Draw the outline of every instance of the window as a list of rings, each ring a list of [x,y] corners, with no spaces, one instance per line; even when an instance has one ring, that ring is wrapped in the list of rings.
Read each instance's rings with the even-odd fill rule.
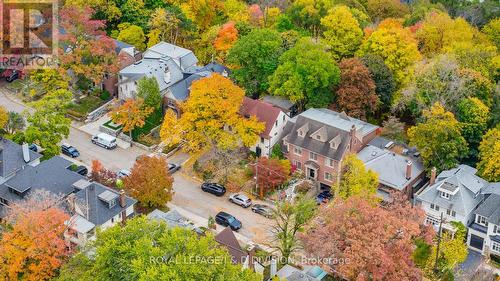
[[[278,120],[276,120],[275,123],[276,126],[278,126]]]
[[[450,216],[455,217],[456,216],[456,212],[452,210],[448,209],[447,208],[446,214]]]
[[[294,153],[297,155],[301,155],[302,153],[302,149],[299,147],[294,147]]]
[[[302,130],[300,130],[299,129],[298,134],[301,138],[303,135],[303,134]]]
[[[321,136],[318,134],[317,136],[316,134],[316,139],[319,140],[321,140]]]
[[[285,116],[284,114],[282,120],[283,118],[283,123],[285,120]]]
[[[492,247],[493,251],[500,253],[500,243],[494,242],[492,240]]]
[[[434,210],[439,211],[439,206],[432,204],[430,204],[430,208]]]
[[[333,179],[332,174],[331,174],[327,172],[325,172],[325,176],[324,177],[326,181],[331,181],[329,182],[333,181]]]
[[[334,163],[333,159],[327,158],[325,160],[325,165],[329,167],[334,167]]]
[[[264,138],[263,137],[259,138],[261,139],[261,143],[264,143]]]
[[[449,199],[451,195],[450,194],[445,192],[441,192],[441,197],[446,198],[444,199]]]
[[[439,224],[439,220],[433,217],[427,216],[426,220],[426,224],[438,225]]]
[[[493,232],[495,234],[500,234],[500,226],[494,225]]]
[[[476,223],[477,223],[484,226],[488,226],[488,223],[486,222],[486,218],[482,216],[478,215],[476,215]]]
[[[292,163],[296,168],[297,170],[301,170],[302,168],[302,163],[300,161],[294,160],[293,159]]]
[[[312,160],[316,161],[317,159],[317,154],[312,152],[310,152],[309,159]]]

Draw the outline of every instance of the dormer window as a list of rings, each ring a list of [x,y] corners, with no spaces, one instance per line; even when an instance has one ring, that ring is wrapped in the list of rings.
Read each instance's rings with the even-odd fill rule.
[[[452,195],[446,192],[441,192],[441,197],[449,200],[451,196]]]
[[[304,135],[303,131],[302,130],[298,130],[298,136],[303,137]]]
[[[318,134],[317,136],[316,134],[316,139],[319,140],[321,140],[321,136]]]
[[[488,226],[488,221],[487,223],[486,218],[480,215],[476,215],[476,220],[474,221],[478,224],[482,225],[486,227]]]
[[[109,203],[109,207],[110,209],[114,207],[116,204],[116,198],[115,200],[111,200]]]

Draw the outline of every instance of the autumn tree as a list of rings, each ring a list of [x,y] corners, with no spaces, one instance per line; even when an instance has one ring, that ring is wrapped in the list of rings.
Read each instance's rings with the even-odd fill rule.
[[[381,103],[380,108],[382,112],[386,112],[390,110],[392,103],[393,99],[393,95],[396,87],[392,72],[385,64],[383,59],[379,55],[367,54],[361,58],[362,61],[368,69],[375,84],[375,91]]]
[[[237,41],[238,37],[238,31],[235,26],[235,22],[228,22],[221,27],[214,42],[214,46],[216,50],[224,52],[227,52],[234,44]]]
[[[353,15],[347,6],[338,6],[331,9],[326,16],[321,19],[321,24],[324,29],[323,35],[325,39],[325,43],[329,44],[334,59],[338,61],[343,58],[352,57],[355,51],[357,50],[361,43],[363,38],[363,32],[359,25],[358,20]]]
[[[485,179],[491,182],[496,182],[500,181],[500,161],[498,161],[500,154],[500,129],[497,125],[497,127],[489,130],[482,138],[479,148],[479,161],[477,165],[478,170],[480,175]]]
[[[9,122],[9,113],[5,108],[5,107],[0,105],[0,128],[5,128]]]
[[[402,143],[406,142],[405,129],[405,124],[399,120],[396,116],[395,116],[390,115],[382,124],[382,136],[383,136],[389,139],[398,141]]]
[[[367,115],[372,114],[377,108],[379,101],[375,91],[375,84],[367,67],[357,58],[343,59],[339,64],[341,75],[339,87],[335,91],[333,108],[340,111],[344,111],[350,116],[366,120]]]
[[[293,254],[302,247],[298,235],[303,231],[304,227],[314,216],[316,212],[316,204],[313,200],[307,199],[304,197],[297,197],[294,202],[284,201],[277,202],[276,208],[273,213],[273,224],[271,228],[273,239],[271,247],[280,253],[281,257],[280,262],[285,264],[292,263]]]
[[[463,137],[467,141],[469,149],[469,155],[474,159],[476,159],[478,154],[478,147],[482,137],[486,130],[490,116],[490,109],[477,98],[467,98],[460,101],[457,106],[457,119],[460,123]]]
[[[320,209],[318,216],[306,227],[306,231],[300,236],[307,254],[319,258],[329,258],[333,257],[347,262],[331,263],[325,265],[330,271],[340,275],[343,279],[352,280],[420,280],[422,273],[415,265],[412,258],[414,249],[413,240],[419,237],[429,239],[429,230],[422,225],[425,217],[423,210],[412,207],[408,200],[396,200],[389,207],[385,208],[356,196],[343,200],[339,198],[326,206]]]
[[[403,3],[398,0],[366,0],[366,5],[367,11],[370,16],[374,21],[374,22],[378,22],[384,19],[389,18],[400,18],[409,12],[407,5]]]
[[[186,16],[178,6],[169,6],[171,7],[157,8],[152,12],[148,22],[149,32],[147,35],[148,39],[148,48],[162,41],[168,42],[175,44],[185,43],[189,36],[190,32],[193,28],[193,24]]]
[[[76,75],[79,75],[91,80],[96,84],[100,83],[105,73],[116,73],[118,69],[117,56],[115,52],[116,44],[111,38],[107,37],[104,31],[105,25],[104,21],[90,19],[95,11],[89,7],[81,8],[74,6],[66,6],[60,10],[60,25],[64,29],[64,33],[60,34],[60,45],[65,47],[61,51],[60,61],[61,69],[65,71],[70,71]]]
[[[344,199],[354,196],[362,197],[369,200],[373,200],[378,186],[378,175],[374,172],[366,169],[363,162],[357,158],[355,154],[350,154],[344,159],[341,173],[340,184],[334,186],[335,194]]]
[[[489,40],[493,43],[494,43],[498,50],[499,48],[500,50],[500,18],[495,18],[497,19],[493,19],[486,24],[482,29],[482,32],[488,36]]]
[[[452,168],[458,164],[458,160],[466,155],[467,151],[467,143],[461,134],[460,125],[451,112],[446,111],[444,107],[439,103],[435,103],[429,110],[424,110],[423,115],[424,121],[408,129],[407,133],[411,146],[415,146],[421,154],[424,165],[428,170],[435,166],[440,171]]]
[[[13,111],[9,111],[8,114],[8,118],[7,122],[4,126],[5,129],[8,134],[13,134],[24,129],[25,125],[25,121],[22,115],[19,113]]]
[[[145,119],[153,112],[153,108],[144,105],[144,100],[140,98],[130,99],[126,100],[123,104],[115,107],[109,114],[109,115],[114,123],[119,124],[123,126],[123,131],[128,132],[131,140],[132,140],[132,132],[135,128],[139,128],[143,127],[145,123]]]
[[[45,68],[41,69],[37,69],[30,72],[28,76],[31,82],[35,83],[31,88],[38,88],[42,90],[43,94],[54,91],[60,89],[67,89],[69,86],[68,81],[69,83],[69,77],[64,73],[62,73],[56,69],[52,68]],[[31,92],[30,96],[32,97],[35,95]]]
[[[27,113],[27,118],[28,126],[25,131],[25,141],[29,143],[35,143],[44,148],[43,154],[45,159],[51,158],[53,156],[60,154],[60,149],[59,144],[63,138],[68,138],[71,122],[65,115],[73,97],[72,93],[64,89],[60,89],[47,94],[39,100],[31,103],[31,107],[35,110],[33,113]]]
[[[216,20],[218,15],[218,11],[222,10],[223,6],[222,1],[218,0],[188,0],[186,1],[182,1],[182,5],[181,3],[180,6],[183,12],[187,17],[195,23],[199,30],[207,30],[211,26],[213,26]]]
[[[171,135],[168,140],[175,139],[180,139],[185,141],[184,149],[191,152],[195,152],[210,147],[221,150],[228,150],[233,149],[241,145],[248,147],[254,145],[257,141],[260,133],[264,128],[264,124],[258,121],[254,116],[246,118],[238,114],[244,97],[244,92],[230,80],[219,74],[213,74],[209,77],[200,79],[192,83],[189,98],[179,106],[183,113],[178,119],[172,115],[164,120],[161,131],[162,138]]]
[[[127,23],[123,23],[119,25],[118,24],[119,32],[117,39],[119,40],[132,45],[135,46],[138,50],[143,51],[146,47],[146,43],[145,45],[146,38],[143,29],[139,26]]]
[[[230,255],[226,250],[220,247],[211,234],[200,236],[193,231],[178,227],[170,228],[166,223],[147,219],[142,216],[127,221],[125,226],[116,225],[98,233],[95,243],[95,249],[96,255],[89,255],[82,253],[75,255],[62,269],[58,280],[63,281],[124,280],[160,280],[168,277],[177,280],[228,280],[257,281],[261,280],[262,276],[247,269],[243,269],[241,265],[232,264]]]
[[[117,175],[114,172],[109,170],[105,168],[99,160],[94,159],[93,161],[92,159],[91,172],[89,178],[93,181],[94,181],[109,187],[113,187],[116,186]]]
[[[318,37],[321,29],[321,18],[325,17],[329,9],[333,8],[335,2],[326,0],[311,1],[307,0],[295,0],[290,6],[287,10],[287,14],[290,19],[296,27],[309,31],[314,37]]]
[[[283,160],[275,159],[264,157],[260,157],[257,162],[253,168],[253,171],[256,178],[258,188],[257,193],[258,191],[262,199],[269,192],[273,191],[277,187],[281,185],[287,181],[290,175],[291,169],[291,165],[289,160]]]
[[[249,20],[249,12],[247,6],[247,5],[244,1],[238,0],[228,0],[224,1],[224,13],[228,18],[230,21],[247,23]]]
[[[249,34],[242,37],[233,45],[229,52],[227,61],[235,66],[232,75],[238,84],[245,89],[248,96],[258,96],[266,91],[269,85],[268,80],[268,76],[272,74],[278,66],[278,59],[282,52],[283,41],[278,32],[270,29],[254,29]]]
[[[269,77],[269,91],[274,95],[286,97],[294,103],[298,103],[302,108],[307,107],[324,107],[331,103],[332,99],[331,90],[340,81],[340,71],[331,55],[323,44],[319,43],[314,43],[311,38],[306,37],[301,39],[290,49],[285,52],[279,59],[280,64],[272,76]]]
[[[10,225],[2,234],[2,238],[0,241],[0,278],[4,280],[49,280],[55,276],[58,270],[69,256],[70,252],[67,249],[63,234],[67,228],[65,223],[69,220],[69,216],[57,205],[62,201],[60,197],[43,190],[33,192],[22,201],[10,203],[9,212],[5,221]]]
[[[370,53],[380,56],[384,61],[387,66],[392,72],[396,83],[400,86],[409,80],[409,76],[412,72],[410,67],[421,57],[417,47],[417,43],[410,31],[400,26],[389,25],[389,26],[383,28],[382,23],[362,44],[358,52],[358,56],[363,56]]]
[[[168,172],[168,164],[164,158],[160,157],[156,157],[142,156],[136,160],[130,175],[123,179],[124,189],[133,197],[139,200],[141,205],[148,208],[161,208],[172,199],[173,191],[172,185],[173,183],[173,178]]]

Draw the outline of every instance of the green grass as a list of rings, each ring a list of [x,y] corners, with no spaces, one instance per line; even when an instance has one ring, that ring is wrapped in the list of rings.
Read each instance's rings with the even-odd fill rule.
[[[89,95],[70,105],[69,110],[75,112],[76,112],[82,115],[85,115],[91,112],[96,109],[100,106],[106,102],[102,100],[98,97]]]
[[[163,120],[163,115],[161,107],[152,113],[147,117],[145,121],[145,125],[141,128],[137,128],[133,130],[132,131],[132,137],[134,141],[138,140],[139,136],[144,135],[148,135],[152,129],[153,129],[161,124]]]
[[[102,125],[113,130],[117,130],[122,127],[122,125],[116,124],[111,120],[110,120],[106,122]],[[113,126],[114,123],[117,126]]]

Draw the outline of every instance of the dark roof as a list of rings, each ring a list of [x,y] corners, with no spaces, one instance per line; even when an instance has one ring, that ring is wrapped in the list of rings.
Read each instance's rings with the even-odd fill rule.
[[[113,41],[114,41],[116,45],[115,50],[116,54],[118,54],[122,49],[127,48],[133,47],[133,46],[129,44],[116,39],[113,39]]]
[[[500,195],[496,194],[491,194],[481,203],[480,203],[478,207],[474,213],[482,216],[486,218],[488,223],[491,223],[496,225],[500,225]]]
[[[278,107],[276,107],[269,103],[259,100],[254,100],[245,96],[240,109],[240,114],[246,117],[256,116],[258,120],[265,123],[265,130],[259,135],[263,137],[268,138],[273,127],[281,111]]]
[[[18,170],[27,165],[23,157],[22,146],[10,140],[1,137],[0,144],[0,177],[7,177]],[[41,158],[40,154],[29,149],[30,158],[30,162],[35,160]]]
[[[241,247],[234,234],[231,229],[228,227],[215,236],[216,241],[227,249],[232,258],[232,262],[236,264],[240,264],[244,262],[248,254]]]

